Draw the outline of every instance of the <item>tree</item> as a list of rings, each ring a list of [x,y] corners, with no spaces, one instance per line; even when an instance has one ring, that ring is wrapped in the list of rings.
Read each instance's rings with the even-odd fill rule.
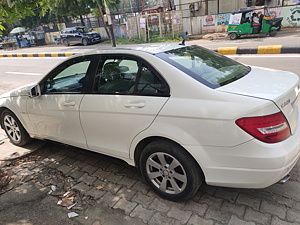
[[[31,1],[23,0],[0,0],[0,33],[5,29],[1,24],[4,23],[12,23],[19,19],[24,18],[30,15],[34,15],[34,11],[36,8],[40,8],[40,16],[45,15],[46,11],[50,8],[51,2],[56,1],[54,0],[29,0]]]

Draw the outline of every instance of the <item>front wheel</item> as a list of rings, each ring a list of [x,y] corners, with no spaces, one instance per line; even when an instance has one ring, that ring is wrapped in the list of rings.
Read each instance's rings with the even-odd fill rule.
[[[230,33],[229,36],[231,40],[234,40],[238,38],[236,37],[238,37],[236,33]]]
[[[277,30],[270,30],[269,35],[271,37],[273,37],[277,35]]]
[[[183,201],[187,200],[195,194],[199,188],[204,179],[202,171],[194,159],[180,146],[172,142],[166,141],[154,141],[147,145],[141,154],[140,163],[140,168],[143,176],[150,186],[161,196],[172,201]]]
[[[8,137],[13,144],[18,146],[22,146],[30,142],[31,139],[29,135],[21,123],[18,119],[12,112],[8,110],[4,110],[1,116],[1,122]]]

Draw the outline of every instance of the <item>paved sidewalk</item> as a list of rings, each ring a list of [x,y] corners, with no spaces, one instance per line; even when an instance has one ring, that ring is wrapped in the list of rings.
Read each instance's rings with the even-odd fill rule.
[[[3,170],[10,174],[12,180],[4,194],[0,195],[0,212],[1,224],[63,224],[89,224],[93,225],[106,224],[148,224],[152,225],[165,224],[179,224],[198,225],[202,224],[219,225],[223,224],[248,225],[264,224],[269,225],[300,225],[300,161],[291,172],[291,180],[284,185],[276,184],[268,188],[256,190],[252,189],[239,189],[215,187],[204,184],[198,192],[191,200],[181,203],[176,203],[164,200],[155,194],[144,181],[137,169],[120,160],[99,154],[76,148],[50,143],[45,147],[22,159],[15,160],[2,166]],[[75,194],[74,201],[78,204],[70,210],[56,204],[67,190]],[[66,214],[73,211],[77,213],[78,217],[69,219]],[[51,186],[58,188],[50,194]]]

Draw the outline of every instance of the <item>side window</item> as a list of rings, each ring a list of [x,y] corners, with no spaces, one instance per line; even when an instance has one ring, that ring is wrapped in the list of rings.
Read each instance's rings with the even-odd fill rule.
[[[44,88],[44,92],[46,93],[67,92],[76,93],[81,92],[81,89],[84,83],[85,77],[90,64],[92,60],[88,57],[89,58],[79,58],[73,60],[66,64],[61,65],[61,67],[57,68],[54,73],[49,76],[46,80]]]
[[[142,65],[140,72],[139,80],[137,82],[137,92],[141,94],[154,95],[161,94],[165,94],[168,92],[168,88],[166,83],[159,79],[160,78],[153,73],[146,65]]]
[[[137,61],[130,59],[125,59],[111,58],[107,59],[103,62],[103,66],[98,69],[95,79],[93,90],[94,93],[117,94],[122,94],[133,93],[134,89],[135,80],[137,75],[138,69],[138,65]]]

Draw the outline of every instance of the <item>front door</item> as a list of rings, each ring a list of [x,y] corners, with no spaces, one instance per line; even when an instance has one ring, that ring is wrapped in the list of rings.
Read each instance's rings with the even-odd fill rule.
[[[36,135],[40,137],[80,147],[86,148],[86,140],[81,125],[79,117],[79,107],[84,95],[84,88],[88,80],[88,75],[92,64],[92,57],[90,56],[78,57],[80,58],[71,59],[54,69],[40,84],[42,95],[38,97],[29,99],[27,103],[27,111],[31,122],[35,130]]]
[[[119,157],[129,158],[129,150],[131,142],[137,134],[149,127],[163,106],[169,98],[169,90],[168,86],[161,76],[148,65],[140,59],[134,58],[127,56],[107,56],[102,58],[94,82],[92,94],[85,95],[80,106],[80,116],[83,128],[86,135],[88,147],[92,150]]]

